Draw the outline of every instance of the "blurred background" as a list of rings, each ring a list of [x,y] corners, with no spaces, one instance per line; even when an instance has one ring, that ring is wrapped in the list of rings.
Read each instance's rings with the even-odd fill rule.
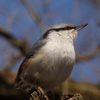
[[[84,100],[100,100],[100,0],[0,0],[0,99],[3,100],[9,100],[7,99],[14,100],[22,100],[22,99],[26,100],[27,98],[26,92],[22,91],[15,91],[13,88],[13,83],[18,69],[21,63],[25,56],[33,45],[39,38],[42,34],[43,30],[54,24],[61,23],[67,23],[65,22],[71,23],[75,25],[79,25],[84,23],[88,23],[89,25],[79,32],[77,39],[75,42],[76,60],[76,62],[74,68],[70,77],[67,81],[60,86],[55,88],[54,91],[55,94],[60,93],[80,93],[84,96]]]

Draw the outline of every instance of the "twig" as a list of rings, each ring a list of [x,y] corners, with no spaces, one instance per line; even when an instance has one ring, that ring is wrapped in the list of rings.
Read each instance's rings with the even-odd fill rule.
[[[0,35],[4,37],[6,39],[14,46],[19,49],[22,53],[22,54],[26,55],[29,50],[28,44],[24,41],[23,42],[17,39],[6,29],[2,26],[0,26]]]
[[[17,59],[19,59],[23,56],[22,53],[19,53],[16,57],[12,58],[6,65],[3,70],[8,71],[10,70],[13,64],[17,61],[19,60]]]
[[[94,57],[98,54],[100,53],[100,45],[98,45],[95,49],[84,56],[82,55],[76,54],[76,61],[86,61]]]
[[[79,100],[83,100],[83,98],[81,94],[79,93],[75,93],[77,94],[72,95],[74,94],[69,94],[65,95],[67,94],[63,95],[59,95],[59,98],[57,99],[55,97],[55,100]],[[52,97],[49,98],[49,99],[44,97],[42,97],[44,96],[40,94],[42,93],[40,93],[36,90],[32,92],[29,97],[29,100],[51,100],[50,98],[52,98]]]
[[[34,20],[35,18],[36,24],[38,24],[41,30],[44,30],[44,26],[45,27],[41,19],[39,14],[35,12],[35,11],[31,5],[32,4],[29,4],[28,0],[21,0],[22,3],[26,6],[28,11],[32,17]]]

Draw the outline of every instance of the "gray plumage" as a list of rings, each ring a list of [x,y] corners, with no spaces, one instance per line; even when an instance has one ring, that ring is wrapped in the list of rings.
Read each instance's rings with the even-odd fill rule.
[[[66,24],[67,23],[63,24],[57,24],[46,30],[45,30],[43,34],[40,38],[34,45],[30,51],[26,56],[26,57],[22,63],[19,69],[18,73],[16,77],[15,84],[15,88],[20,89],[24,89],[30,87],[30,86],[33,87],[41,86],[43,89],[48,90],[52,89],[54,87],[59,84],[60,84],[66,80],[69,76],[73,68],[75,61],[75,54],[74,47],[73,45],[75,40],[77,36],[78,30],[79,30],[86,26],[88,24],[84,24],[79,26],[74,26],[70,24]]]

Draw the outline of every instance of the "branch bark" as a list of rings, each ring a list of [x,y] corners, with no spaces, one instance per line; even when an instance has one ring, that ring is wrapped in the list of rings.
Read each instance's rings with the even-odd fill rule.
[[[45,98],[44,95],[39,94],[38,91],[34,91],[29,95],[29,99],[27,100],[83,100],[83,98],[81,94],[80,93],[72,94],[58,95],[58,98],[50,97],[49,95],[49,98]]]

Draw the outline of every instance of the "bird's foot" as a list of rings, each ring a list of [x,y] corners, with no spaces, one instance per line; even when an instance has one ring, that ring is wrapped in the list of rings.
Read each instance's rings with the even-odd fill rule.
[[[55,100],[55,98],[51,91],[49,91],[48,90],[47,95],[50,100]]]
[[[41,96],[43,100],[49,100],[47,96],[43,90],[39,85],[38,87],[38,91],[40,95],[40,98]]]

